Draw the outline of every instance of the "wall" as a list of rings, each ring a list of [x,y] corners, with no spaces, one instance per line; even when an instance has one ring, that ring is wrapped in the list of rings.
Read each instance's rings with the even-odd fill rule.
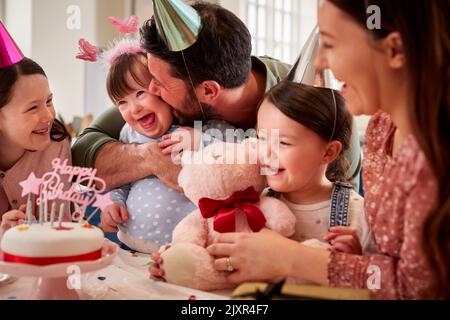
[[[0,0],[0,18],[3,22],[4,16],[4,0]]]
[[[5,25],[17,44],[25,55],[29,56],[31,55],[32,31],[32,13],[31,6],[32,0],[7,0],[4,2],[5,8],[5,14],[4,19]]]
[[[141,25],[147,20],[151,18],[153,14],[153,10],[152,1],[144,0],[135,0],[135,14],[138,16],[140,25]]]

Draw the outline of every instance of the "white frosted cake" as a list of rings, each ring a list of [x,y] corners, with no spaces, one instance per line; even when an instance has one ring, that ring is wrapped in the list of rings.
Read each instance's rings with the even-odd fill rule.
[[[1,249],[4,254],[4,261],[11,262],[38,265],[46,265],[70,262],[96,260],[101,257],[101,252],[104,241],[104,236],[103,231],[93,225],[79,223],[63,222],[59,228],[56,222],[52,228],[51,223],[35,224],[24,224],[10,229],[5,233],[1,242]]]

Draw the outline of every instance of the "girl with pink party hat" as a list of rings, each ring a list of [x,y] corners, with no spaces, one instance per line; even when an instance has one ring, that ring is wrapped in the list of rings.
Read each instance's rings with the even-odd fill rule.
[[[48,80],[44,71],[36,62],[24,56],[11,37],[2,23],[0,22],[0,179],[0,215],[1,219],[0,232],[0,240],[5,230],[25,222],[25,207],[27,200],[26,195],[22,196],[20,182],[26,180],[30,173],[34,173],[38,177],[51,170],[51,161],[55,158],[71,161],[70,145],[66,129],[55,117],[56,112],[53,103],[53,95],[50,89]],[[70,206],[66,206],[67,211]]]

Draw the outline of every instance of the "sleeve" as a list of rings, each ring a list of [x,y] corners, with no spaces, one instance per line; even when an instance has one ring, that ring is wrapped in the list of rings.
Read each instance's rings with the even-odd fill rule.
[[[110,194],[111,202],[112,200],[115,204],[119,204],[125,206],[123,207],[127,207],[126,203],[128,198],[129,193],[131,188],[131,184],[127,184],[125,185],[115,189],[111,190]],[[120,136],[119,141],[128,144],[128,143],[132,143],[133,138],[132,135],[132,128],[127,124],[125,124],[122,129],[120,133]]]
[[[349,148],[344,152],[344,154],[349,163],[349,167],[347,172],[346,177],[353,187],[355,191],[359,192],[360,182],[360,176],[362,165],[362,157],[360,141],[358,133],[358,130],[356,122],[353,117],[352,126],[352,132],[350,144]]]
[[[375,289],[376,297],[382,299],[422,299],[428,296],[427,292],[432,282],[432,277],[421,247],[422,235],[422,227],[431,207],[433,201],[430,197],[430,186],[424,182],[430,180],[429,176],[419,176],[418,181],[423,181],[412,188],[405,203],[405,219],[403,231],[403,242],[398,257],[385,254],[375,254],[368,256],[359,256],[340,253],[331,253],[328,268],[328,276],[331,287],[346,287]]]
[[[73,162],[76,166],[89,167],[93,168],[95,165],[95,161],[99,151],[107,144],[117,141],[119,139],[120,131],[125,123],[117,107],[112,107],[106,111],[87,128],[75,142],[72,148]]]
[[[115,204],[119,204],[125,206],[123,207],[127,207],[126,203],[131,187],[130,183],[119,188],[113,189],[110,193],[110,198]]]
[[[133,131],[132,133],[132,128],[126,123],[121,130],[120,133],[119,141],[126,144],[134,143],[138,143],[133,141],[133,136],[132,138]]]

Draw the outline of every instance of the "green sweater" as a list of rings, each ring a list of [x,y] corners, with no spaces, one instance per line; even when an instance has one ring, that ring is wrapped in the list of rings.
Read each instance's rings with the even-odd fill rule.
[[[94,167],[97,155],[104,146],[109,143],[118,141],[121,130],[125,123],[117,107],[113,106],[107,110],[95,120],[81,135],[76,141],[72,148],[73,163],[78,166],[89,167]],[[254,68],[259,68],[266,73],[266,92],[268,91],[283,79],[285,78],[291,67],[290,65],[283,63],[278,60],[265,56],[261,57],[252,57],[252,63]],[[350,168],[347,176],[356,190],[358,190],[361,165],[361,155],[359,139],[355,120],[353,126],[352,142],[350,147],[345,154],[350,164]]]

